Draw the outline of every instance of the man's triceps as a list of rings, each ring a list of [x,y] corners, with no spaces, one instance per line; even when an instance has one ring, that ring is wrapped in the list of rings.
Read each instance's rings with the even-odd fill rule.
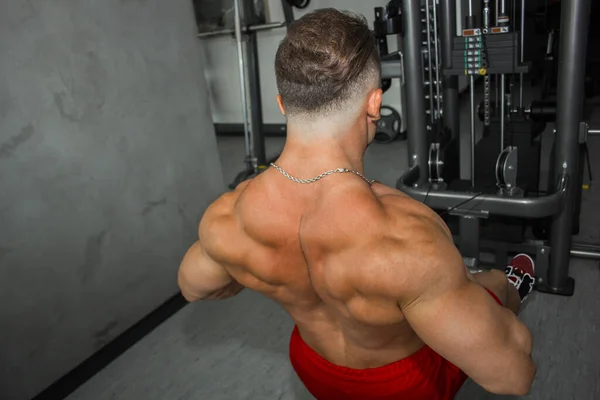
[[[423,299],[404,309],[405,316],[415,331],[428,346],[469,375],[474,381],[489,391],[497,393],[511,394],[512,389],[526,385],[526,373],[519,375],[515,371],[527,371],[530,366],[530,358],[531,346],[522,340],[524,327],[509,310],[499,306],[483,287],[465,277],[465,280],[455,287],[439,287],[437,293],[427,293]],[[512,377],[503,373],[510,369]]]

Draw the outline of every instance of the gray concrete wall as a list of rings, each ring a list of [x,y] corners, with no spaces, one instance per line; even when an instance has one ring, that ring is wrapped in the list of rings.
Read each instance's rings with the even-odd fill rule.
[[[0,395],[3,400],[28,399],[63,375],[176,292],[176,270],[185,250],[195,238],[198,219],[208,204],[224,189],[193,15],[190,0],[79,0],[16,0],[0,2]]]

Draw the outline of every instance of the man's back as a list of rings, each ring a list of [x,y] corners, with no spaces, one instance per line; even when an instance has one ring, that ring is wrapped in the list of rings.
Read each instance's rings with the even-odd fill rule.
[[[244,286],[262,293],[280,303],[293,317],[306,343],[327,360],[336,364],[353,368],[373,368],[408,357],[422,347],[423,343],[407,323],[398,304],[394,299],[369,293],[369,286],[382,284],[381,275],[389,268],[402,269],[402,265],[386,265],[385,229],[391,224],[398,227],[398,236],[405,241],[406,259],[413,262],[418,251],[411,239],[418,224],[435,224],[432,212],[421,205],[382,185],[375,184],[373,190],[363,181],[332,178],[315,186],[299,185],[283,179],[271,170],[221,198],[207,214],[206,219],[216,221],[226,217],[237,222],[224,225],[207,224],[213,242],[224,244],[205,247],[210,256],[222,262],[234,278]]]
[[[290,340],[290,361],[300,379],[319,400],[340,399],[451,399],[468,376],[487,390],[502,394],[519,394],[528,391],[536,369],[531,359],[531,335],[515,315],[521,296],[501,271],[482,273],[475,278],[469,274],[446,226],[433,211],[390,188],[368,182],[364,175],[363,157],[367,147],[374,139],[382,104],[381,69],[376,40],[363,17],[330,9],[310,12],[289,26],[275,59],[279,106],[287,121],[286,144],[275,166],[220,199],[208,209],[200,223],[199,240],[188,250],[179,271],[179,286],[188,301],[228,298],[246,287],[262,293],[280,303],[297,323]],[[515,282],[522,282],[524,268],[516,266]],[[533,273],[532,261],[527,270]]]

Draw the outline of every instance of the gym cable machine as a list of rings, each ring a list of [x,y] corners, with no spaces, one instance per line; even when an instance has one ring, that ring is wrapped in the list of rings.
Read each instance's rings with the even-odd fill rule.
[[[375,9],[376,25],[394,26],[387,33],[400,35],[403,45],[401,65],[382,56],[382,78],[386,79],[403,71],[407,102],[409,170],[397,181],[397,188],[434,209],[448,222],[467,266],[472,269],[481,269],[480,252],[494,253],[496,266],[503,269],[510,253],[525,252],[536,258],[537,291],[572,296],[575,281],[569,277],[569,256],[600,259],[600,246],[572,243],[572,234],[578,224],[583,171],[580,148],[591,132],[582,120],[585,62],[589,21],[590,0],[563,1],[560,34],[560,58],[557,102],[523,104],[523,75],[529,72],[529,64],[524,61],[525,0],[520,0],[519,10],[514,0],[470,0],[461,36],[456,33],[456,3],[451,0],[397,0],[398,12],[392,23],[380,21],[381,9]],[[458,146],[460,135],[458,77],[468,76],[470,104],[470,157],[461,154]],[[540,196],[539,185],[541,135],[546,123],[554,121],[556,125],[550,169],[550,193]],[[535,219],[551,220],[549,241],[525,238],[525,228]],[[478,109],[475,104],[476,81],[483,80],[484,100]],[[475,119],[478,115],[484,124],[482,138],[477,143]],[[468,176],[460,177],[461,165],[468,161]],[[473,8],[476,1],[481,5],[481,15]],[[517,80],[519,87],[518,96],[512,93]],[[495,87],[495,101],[491,100]]]

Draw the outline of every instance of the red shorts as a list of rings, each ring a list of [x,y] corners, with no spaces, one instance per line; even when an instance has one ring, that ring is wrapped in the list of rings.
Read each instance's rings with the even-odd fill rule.
[[[391,364],[376,368],[358,370],[334,365],[320,356],[303,341],[296,326],[290,340],[290,360],[297,374],[306,387],[317,400],[444,400],[453,399],[467,378],[466,374],[428,347],[424,347],[411,356]],[[494,294],[490,293],[498,303],[502,304]]]

